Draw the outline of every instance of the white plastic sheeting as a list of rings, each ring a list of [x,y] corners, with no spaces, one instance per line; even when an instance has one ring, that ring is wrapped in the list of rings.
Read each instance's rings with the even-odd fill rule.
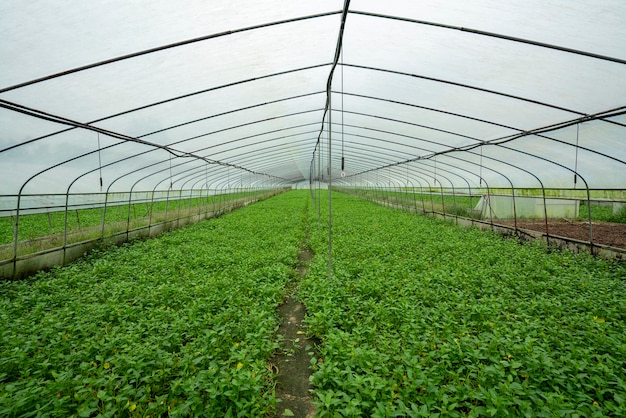
[[[28,2],[9,0],[0,5],[0,194],[90,192],[103,190],[120,191],[248,185],[275,186],[328,178],[328,144],[332,143],[332,178],[348,184],[366,184],[379,174],[394,185],[439,185],[459,187],[571,187],[609,188],[626,189],[626,3],[621,0],[585,1],[510,0],[506,1],[396,1],[351,0],[346,18],[342,52],[332,78],[330,110],[325,112],[328,80],[336,51],[344,1],[144,1],[101,0],[96,2],[43,0]],[[341,160],[345,161],[345,178],[340,178]]]

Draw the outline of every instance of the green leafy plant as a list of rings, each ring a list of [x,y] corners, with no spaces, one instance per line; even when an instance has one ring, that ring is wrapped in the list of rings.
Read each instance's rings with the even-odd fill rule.
[[[269,358],[278,347],[275,335],[278,319],[275,309],[282,300],[285,286],[294,273],[302,231],[292,227],[300,222],[304,195],[283,195],[217,218],[148,240],[94,253],[71,265],[20,282],[0,282],[0,314],[3,324],[0,334],[0,416],[130,416],[264,416],[274,411],[273,372],[268,365]]]
[[[333,277],[328,279],[325,252],[327,233],[322,220],[318,229],[313,229],[310,243],[317,254],[301,287],[301,296],[308,309],[308,331],[322,340],[319,355],[312,363],[318,416],[622,416],[625,412],[626,322],[626,267],[567,252],[549,252],[540,244],[523,244],[475,229],[457,228],[444,222],[390,209],[356,198],[334,193],[333,204]],[[323,211],[328,202],[318,202]]]
[[[68,244],[101,238],[106,238],[130,230],[146,227],[163,222],[169,222],[187,218],[202,213],[214,216],[233,210],[255,200],[269,197],[274,192],[263,190],[259,190],[252,193],[246,192],[226,193],[202,197],[128,204],[109,204],[105,212],[103,208],[92,208],[71,210],[66,213],[61,211],[33,214],[21,214],[19,218],[18,239],[18,256],[47,250],[63,246],[64,242]],[[16,216],[0,217],[0,260],[13,258]],[[67,222],[67,235],[65,235]]]
[[[0,283],[0,416],[267,416],[284,410],[277,407],[273,389],[275,375],[267,360],[278,349],[276,308],[296,273],[298,251],[305,236],[314,256],[296,294],[307,306],[307,334],[322,341],[311,360],[317,416],[623,416],[626,411],[626,341],[626,267],[581,255],[551,251],[539,244],[523,244],[474,229],[460,229],[444,222],[386,208],[358,198],[335,193],[333,203],[333,277],[327,278],[327,232],[324,219],[327,200],[316,198],[305,219],[302,210],[308,191],[292,191],[218,218],[147,240],[93,253],[83,260],[24,281]]]

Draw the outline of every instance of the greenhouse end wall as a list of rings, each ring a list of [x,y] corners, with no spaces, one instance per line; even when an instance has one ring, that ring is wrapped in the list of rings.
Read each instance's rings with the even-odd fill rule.
[[[551,219],[561,218],[570,219],[577,219],[579,215],[579,208],[580,204],[579,200],[532,197],[514,197],[505,196],[485,195],[480,200],[475,209],[481,212],[481,217],[485,219],[492,217],[505,220],[512,219],[542,219],[546,218]]]

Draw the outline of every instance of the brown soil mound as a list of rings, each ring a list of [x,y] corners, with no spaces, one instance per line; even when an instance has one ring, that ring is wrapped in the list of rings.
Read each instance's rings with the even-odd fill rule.
[[[592,223],[593,242],[596,244],[601,244],[619,248],[626,248],[626,224],[608,223]],[[549,234],[563,237],[571,238],[583,241],[589,241],[589,222],[560,221],[548,221],[548,230]],[[545,222],[531,222],[517,221],[517,228],[546,232]],[[512,226],[514,222],[498,222],[507,225]]]

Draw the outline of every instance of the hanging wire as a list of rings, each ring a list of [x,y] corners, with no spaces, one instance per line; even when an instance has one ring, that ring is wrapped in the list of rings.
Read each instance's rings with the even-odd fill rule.
[[[578,156],[578,152],[579,148],[578,143],[579,145],[579,130],[580,124],[576,124],[576,139],[575,156],[574,177],[574,188],[576,188],[578,175],[577,174]]]
[[[97,135],[98,149],[99,172],[99,176],[100,192],[102,192],[103,188],[102,166],[101,157],[101,152],[100,137],[100,133],[98,131]]]
[[[344,50],[342,49],[340,54],[341,66],[341,84],[340,88],[341,96],[341,176],[345,178],[345,166],[344,145],[344,93],[343,95],[344,89],[344,69],[343,62]]]
[[[317,183],[317,198],[318,206],[317,204],[318,214],[318,229],[321,230],[321,186],[322,177],[321,154],[321,141],[320,143],[319,150],[317,156],[317,177],[316,175]]]
[[[410,164],[406,163],[406,177],[407,175],[406,180],[407,187],[408,189],[409,181],[409,165]]]
[[[479,147],[480,151],[480,155],[479,172],[479,177],[480,187],[482,187],[483,177],[483,146],[481,146]]]
[[[169,154],[169,168],[170,180],[170,184],[169,188],[170,190],[173,189],[172,169],[172,156],[173,155]]]

